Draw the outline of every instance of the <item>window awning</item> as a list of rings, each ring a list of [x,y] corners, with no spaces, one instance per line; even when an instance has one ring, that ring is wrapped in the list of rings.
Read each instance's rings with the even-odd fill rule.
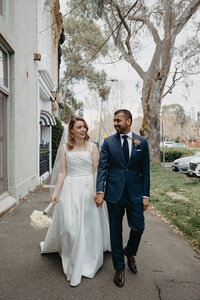
[[[41,110],[40,119],[40,124],[44,126],[54,126],[56,125],[56,121],[54,115],[49,112],[45,110]]]

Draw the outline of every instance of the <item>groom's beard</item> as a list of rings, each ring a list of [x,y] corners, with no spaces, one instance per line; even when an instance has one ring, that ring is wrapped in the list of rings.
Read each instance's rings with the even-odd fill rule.
[[[128,129],[126,128],[122,128],[119,126],[114,126],[116,131],[118,132],[116,133],[122,134]]]

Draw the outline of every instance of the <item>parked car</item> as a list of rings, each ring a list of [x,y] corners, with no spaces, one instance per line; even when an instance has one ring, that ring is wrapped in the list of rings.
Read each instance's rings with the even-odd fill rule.
[[[164,141],[164,147],[167,148],[175,148],[175,143],[170,141]],[[163,147],[163,143],[161,141],[160,146],[161,147]]]
[[[200,177],[200,154],[199,152],[199,156],[197,156],[191,159],[189,163],[188,174],[189,176]]]
[[[186,148],[186,145],[182,143],[175,143],[175,147],[178,148]]]
[[[194,158],[198,158],[199,160],[200,156],[200,152],[196,153],[195,155],[181,158],[177,159],[176,160],[172,162],[172,169],[173,171],[188,175],[190,176],[192,175],[189,175],[188,170],[190,161],[194,159]]]

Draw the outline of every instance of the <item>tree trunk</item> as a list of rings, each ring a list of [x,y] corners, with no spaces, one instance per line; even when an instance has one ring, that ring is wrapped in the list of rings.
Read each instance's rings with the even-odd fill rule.
[[[161,101],[164,88],[159,76],[159,72],[157,72],[157,76],[153,81],[148,71],[145,76],[144,83],[142,93],[142,97],[143,115],[144,113],[142,127],[139,133],[147,139],[149,144],[150,153],[150,157],[151,161],[155,161],[160,162],[160,115]]]
[[[150,152],[150,157],[151,161],[160,162],[160,112],[163,94],[164,89],[169,72],[170,67],[172,59],[172,55],[174,48],[174,41],[171,36],[171,39],[166,42],[168,43],[162,43],[156,47],[152,61],[148,70],[143,77],[142,101],[143,111],[143,122],[142,127],[140,131],[141,135],[147,138],[149,144]]]

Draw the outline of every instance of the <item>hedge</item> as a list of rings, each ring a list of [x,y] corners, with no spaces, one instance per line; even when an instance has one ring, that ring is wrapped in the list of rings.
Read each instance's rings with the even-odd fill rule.
[[[59,146],[60,140],[62,136],[64,129],[64,128],[60,120],[56,117],[55,117],[57,125],[55,126],[53,126],[52,131],[52,167],[53,167],[57,152],[57,150]]]
[[[194,155],[196,151],[195,150],[187,149],[180,149],[168,148],[163,149],[165,150],[165,162],[171,162],[179,158],[183,157],[190,156]],[[161,147],[160,152],[161,163],[163,160],[163,150]]]

